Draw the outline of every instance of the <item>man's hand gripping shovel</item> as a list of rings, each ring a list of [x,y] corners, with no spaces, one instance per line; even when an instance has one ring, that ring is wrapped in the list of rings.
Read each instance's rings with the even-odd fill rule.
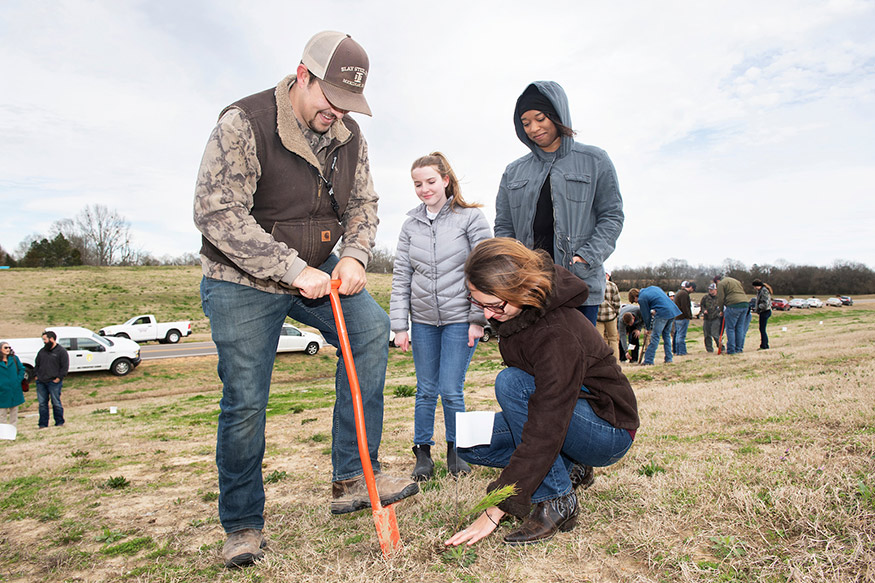
[[[341,306],[338,290],[341,284],[341,280],[331,280],[330,300],[336,324],[339,341],[351,390],[358,447],[378,538],[384,557],[388,557],[391,553],[401,547],[400,536],[395,511],[392,504],[382,507],[376,485],[368,447],[364,416],[363,403],[349,339]]]

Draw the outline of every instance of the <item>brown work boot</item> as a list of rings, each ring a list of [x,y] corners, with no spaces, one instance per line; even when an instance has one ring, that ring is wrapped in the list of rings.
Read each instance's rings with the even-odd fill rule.
[[[333,482],[332,491],[331,514],[343,514],[362,510],[371,507],[364,475],[349,479]],[[381,505],[386,506],[413,495],[419,492],[419,486],[409,478],[400,478],[381,473],[374,473],[375,481]]]
[[[251,564],[265,556],[262,550],[266,545],[264,538],[260,530],[252,529],[243,529],[229,534],[223,548],[223,556],[225,567],[242,567]]]
[[[520,527],[504,537],[504,542],[509,545],[516,546],[543,542],[549,540],[559,531],[565,532],[570,530],[575,526],[579,509],[576,496],[573,491],[568,495],[538,503]]]
[[[580,487],[587,489],[592,485],[595,479],[593,467],[574,462],[570,471],[569,474],[572,486],[575,491]]]

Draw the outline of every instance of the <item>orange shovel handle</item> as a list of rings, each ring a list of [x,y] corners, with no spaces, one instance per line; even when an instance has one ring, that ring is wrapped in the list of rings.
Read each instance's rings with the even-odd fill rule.
[[[358,448],[371,505],[374,510],[378,510],[382,508],[376,486],[368,446],[362,398],[345,321],[342,310],[338,290],[341,284],[341,280],[331,280],[330,300],[336,324],[338,336],[351,391]]]

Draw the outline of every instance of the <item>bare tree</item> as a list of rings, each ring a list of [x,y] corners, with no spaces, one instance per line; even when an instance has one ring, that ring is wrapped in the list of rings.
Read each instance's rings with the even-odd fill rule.
[[[136,253],[131,247],[130,224],[114,210],[110,210],[104,205],[95,204],[85,207],[75,219],[75,224],[88,250],[88,255],[93,257],[93,264],[104,266],[114,264],[118,262],[129,263]]]

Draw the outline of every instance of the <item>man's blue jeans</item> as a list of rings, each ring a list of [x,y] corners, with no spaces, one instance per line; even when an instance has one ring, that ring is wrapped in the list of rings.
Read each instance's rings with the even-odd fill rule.
[[[262,462],[265,449],[265,423],[271,378],[279,335],[286,316],[318,329],[330,344],[340,346],[328,296],[313,301],[301,296],[267,293],[247,286],[205,278],[201,282],[202,305],[211,325],[212,337],[219,354],[218,373],[223,385],[217,436],[216,460],[220,485],[219,513],[221,522],[226,532],[263,527],[264,491],[262,477]],[[361,390],[370,456],[375,471],[379,471],[378,455],[383,419],[383,393],[388,353],[389,321],[387,314],[365,290],[352,296],[340,296]],[[337,350],[338,362],[336,373],[336,398],[333,416],[332,437],[333,481],[348,479],[362,474],[356,436],[351,395],[343,359]],[[319,268],[330,273],[338,259],[333,255]]]
[[[744,307],[733,307],[729,306],[724,309],[724,314],[726,338],[727,354],[743,353],[745,338],[751,319],[751,314],[749,309],[746,304]]]
[[[414,445],[435,445],[433,440],[435,411],[438,397],[440,396],[444,415],[446,441],[455,443],[455,413],[466,411],[463,392],[466,372],[476,346],[468,347],[468,323],[458,323],[436,326],[412,322],[411,327],[411,345],[417,380],[414,417]]]
[[[537,503],[567,495],[572,489],[569,472],[574,462],[590,466],[602,467],[612,465],[621,459],[633,444],[629,431],[615,428],[595,414],[586,399],[578,399],[561,451],[543,481],[532,495],[532,502]],[[528,403],[536,389],[533,376],[517,368],[506,368],[499,373],[495,382],[495,393],[502,411],[495,414],[491,444],[458,449],[459,456],[469,463],[502,468],[507,466],[517,446],[522,440],[523,427],[528,419]]]
[[[61,396],[63,379],[56,383],[52,381],[46,382],[37,380],[37,387],[38,409],[39,416],[38,427],[48,427],[49,419],[49,401],[51,401],[52,409],[52,413],[56,426],[63,425],[65,421],[63,407],[61,401]]]
[[[662,318],[658,316],[653,316],[653,324],[650,341],[645,351],[644,364],[654,364],[655,355],[659,344],[660,336],[664,342],[665,362],[670,364],[673,360],[672,350],[671,327],[674,318]]]
[[[680,355],[687,355],[686,344],[686,337],[690,321],[686,319],[676,319],[674,322],[674,326],[673,349],[675,354]]]

